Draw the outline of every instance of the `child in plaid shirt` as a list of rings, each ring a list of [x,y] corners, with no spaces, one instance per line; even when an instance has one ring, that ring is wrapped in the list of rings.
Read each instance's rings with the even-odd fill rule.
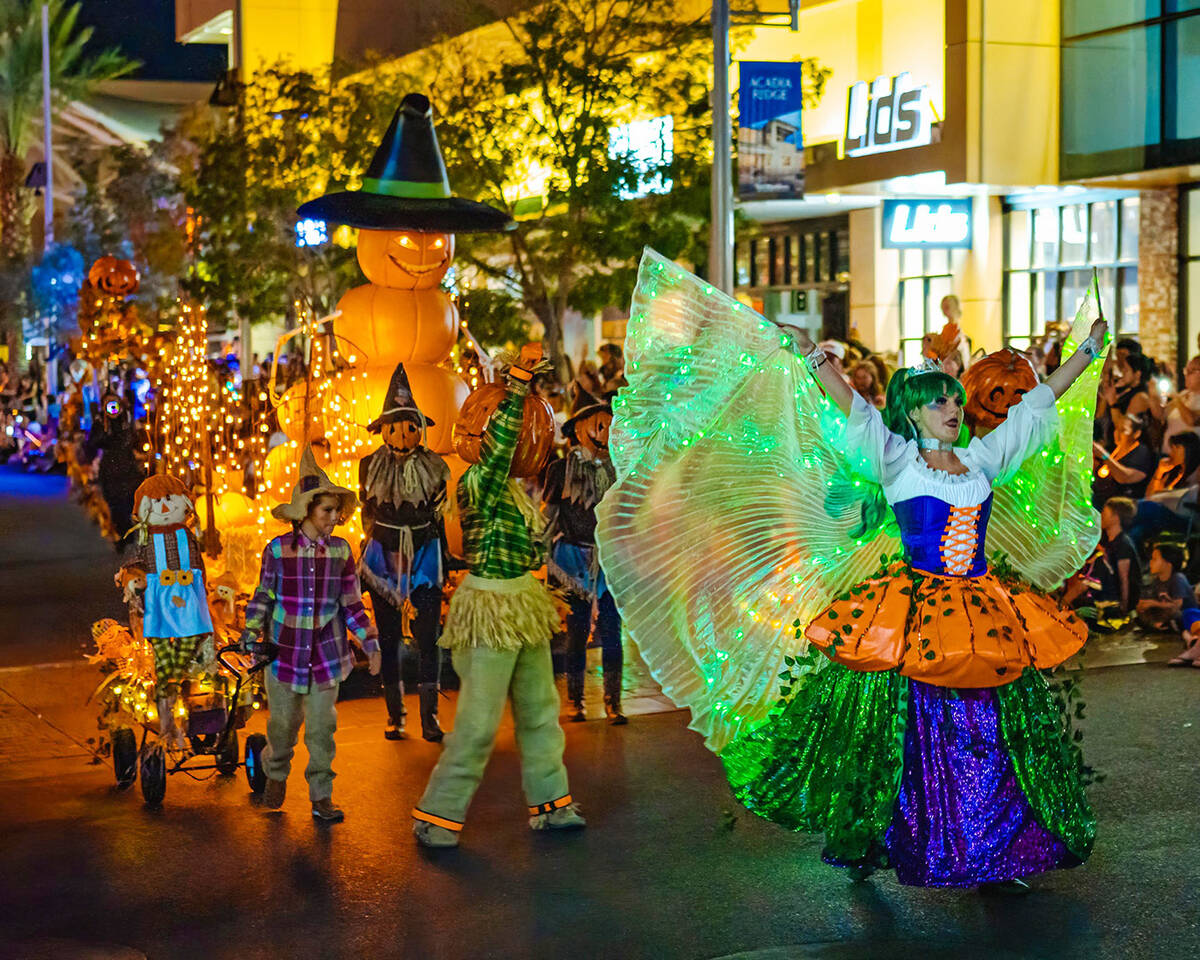
[[[381,657],[376,631],[363,608],[352,552],[346,540],[332,535],[334,528],[358,507],[355,493],[332,483],[316,463],[310,448],[306,448],[300,466],[300,477],[289,503],[274,507],[273,516],[293,523],[293,532],[274,538],[264,550],[259,586],[247,607],[243,644],[250,644],[265,630],[268,640],[278,647],[278,657],[265,674],[270,716],[262,761],[267,780],[261,803],[271,809],[281,808],[299,729],[303,722],[309,759],[306,774],[314,820],[339,823],[345,816],[331,801],[338,686],[355,666],[346,631],[354,633],[368,657],[370,674],[379,674]]]

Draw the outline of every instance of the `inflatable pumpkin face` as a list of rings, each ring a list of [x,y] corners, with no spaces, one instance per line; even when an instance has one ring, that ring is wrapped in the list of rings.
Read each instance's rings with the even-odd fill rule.
[[[436,288],[442,281],[454,256],[454,236],[449,234],[413,231],[360,230],[357,243],[357,258],[364,273],[372,284],[390,288],[407,290]]]
[[[104,256],[95,261],[88,273],[88,279],[92,286],[103,293],[112,296],[127,296],[135,292],[139,286],[139,276],[137,270],[130,261],[110,256]]]
[[[548,402],[540,396],[529,394],[524,399],[522,426],[508,475],[515,478],[527,478],[536,476],[543,466],[553,444],[555,431],[553,412]],[[482,439],[491,418],[505,398],[507,390],[503,384],[489,383],[478,388],[468,396],[460,411],[454,429],[455,452],[468,463],[480,462]]]
[[[977,435],[989,432],[997,427],[1006,419],[1009,409],[1021,400],[1024,394],[1038,386],[1038,376],[1029,361],[1021,353],[1007,348],[988,355],[973,363],[963,376],[962,380],[966,393],[965,413],[969,427]]]

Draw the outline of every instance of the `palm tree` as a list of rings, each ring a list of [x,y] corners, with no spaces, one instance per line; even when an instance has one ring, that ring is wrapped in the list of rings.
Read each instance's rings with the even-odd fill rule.
[[[42,86],[41,3],[36,0],[0,0],[0,264],[22,259],[29,253],[32,197],[24,184],[27,151],[42,127]],[[48,0],[51,83],[55,111],[87,95],[98,83],[124,75],[140,65],[112,48],[87,57],[84,50],[94,31],[89,27],[77,27],[80,3],[67,4],[67,0]]]

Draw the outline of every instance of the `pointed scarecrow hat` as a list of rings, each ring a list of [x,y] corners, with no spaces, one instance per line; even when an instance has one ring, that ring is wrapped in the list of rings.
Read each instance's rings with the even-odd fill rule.
[[[297,211],[299,217],[329,221],[366,229],[423,231],[447,233],[490,232],[510,229],[514,224],[506,213],[485,204],[453,196],[432,120],[430,100],[422,94],[408,94],[404,98],[367,170],[360,190],[335,192],[305,203]]]
[[[325,472],[317,464],[311,445],[306,445],[299,466],[300,478],[293,488],[290,501],[276,505],[270,512],[276,519],[294,523],[301,523],[306,519],[311,501],[324,494],[336,495],[340,500],[340,514],[342,522],[358,507],[358,497],[353,491],[333,483]]]
[[[575,428],[578,421],[595,413],[606,412],[611,415],[613,411],[610,403],[599,399],[576,384],[577,393],[574,413],[561,426],[562,434],[569,439],[576,440]]]
[[[435,422],[421,411],[416,403],[403,363],[398,363],[391,378],[380,416],[368,425],[368,432],[379,433],[383,425],[406,419],[418,420],[426,426],[434,426]]]

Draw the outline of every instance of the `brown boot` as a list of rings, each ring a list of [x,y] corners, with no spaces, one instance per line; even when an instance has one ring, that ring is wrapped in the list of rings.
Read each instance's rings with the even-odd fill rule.
[[[568,719],[572,722],[581,722],[586,720],[584,708],[584,690],[585,676],[583,672],[573,672],[567,672],[567,698],[573,708],[569,713]]]
[[[261,797],[261,805],[268,809],[278,809],[283,806],[286,794],[286,781],[270,779],[268,778]]]
[[[335,823],[341,822],[345,819],[344,813],[341,809],[334,806],[330,798],[325,798],[312,803],[312,815],[314,819],[320,822]]]

